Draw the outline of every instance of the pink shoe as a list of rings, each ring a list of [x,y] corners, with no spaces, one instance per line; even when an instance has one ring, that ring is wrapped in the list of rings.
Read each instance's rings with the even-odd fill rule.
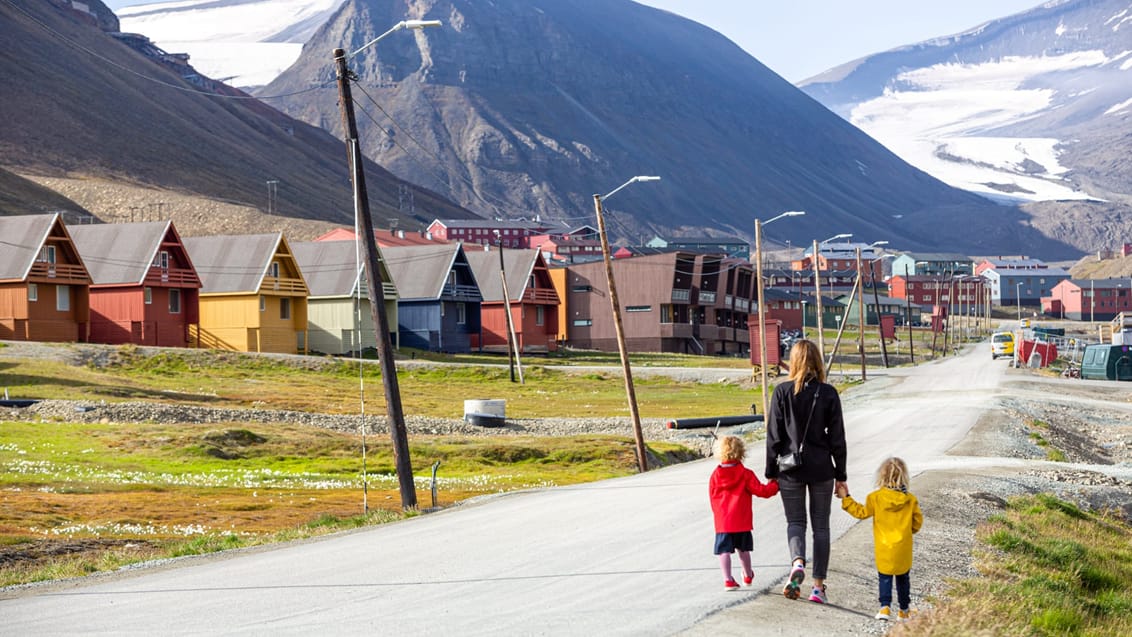
[[[751,587],[753,584],[753,576],[751,577],[744,576],[742,582],[744,587]]]
[[[726,591],[736,591],[740,589],[740,585],[734,580],[726,580],[724,586]]]

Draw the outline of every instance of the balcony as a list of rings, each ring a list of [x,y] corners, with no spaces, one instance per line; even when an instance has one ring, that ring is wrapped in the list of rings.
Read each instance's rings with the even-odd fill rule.
[[[149,285],[166,285],[170,287],[200,287],[200,282],[199,278],[194,270],[185,268],[169,268],[151,267],[148,271],[144,282]]]
[[[446,284],[442,290],[441,297],[451,300],[464,301],[479,301],[483,299],[477,286],[471,285]]]
[[[27,278],[30,282],[49,280],[62,283],[70,282],[89,283],[90,279],[85,269],[79,265],[64,264],[43,262],[35,262],[32,267]]]
[[[272,291],[290,295],[307,295],[307,290],[305,284],[301,279],[287,278],[265,277],[264,281],[261,287],[262,292]]]
[[[528,288],[524,293],[521,299],[522,302],[549,304],[556,304],[559,300],[556,292],[552,289],[538,289]]]
[[[691,295],[691,289],[673,289],[672,292],[671,298],[673,302],[679,302],[686,303],[690,301]]]
[[[693,325],[686,323],[665,323],[659,325],[659,335],[663,338],[691,338],[693,334]]]

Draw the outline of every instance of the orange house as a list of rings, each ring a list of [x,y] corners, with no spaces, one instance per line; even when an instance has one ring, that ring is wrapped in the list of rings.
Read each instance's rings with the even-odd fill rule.
[[[32,341],[85,342],[88,336],[90,276],[59,214],[0,217],[0,339]]]
[[[90,294],[90,340],[97,343],[181,347],[189,345],[189,326],[198,322],[200,280],[171,221],[142,223],[104,224],[76,226],[71,229],[73,239],[93,278]]]
[[[186,238],[182,241],[201,279],[199,324],[189,328],[193,346],[249,352],[295,353],[307,352],[308,289],[290,247],[280,232],[256,235],[232,235]]]

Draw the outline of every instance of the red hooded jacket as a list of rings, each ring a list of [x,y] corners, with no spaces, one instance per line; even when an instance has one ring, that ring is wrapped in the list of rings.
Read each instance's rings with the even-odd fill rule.
[[[713,514],[716,533],[729,533],[753,530],[752,496],[767,498],[773,497],[779,491],[777,481],[762,483],[753,471],[744,467],[741,462],[718,465],[712,474],[709,483],[709,495]]]

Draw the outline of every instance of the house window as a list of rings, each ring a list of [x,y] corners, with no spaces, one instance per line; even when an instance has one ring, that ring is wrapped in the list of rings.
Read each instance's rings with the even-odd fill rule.
[[[675,314],[673,305],[669,304],[662,304],[660,307],[660,323],[674,323]]]
[[[457,315],[457,324],[462,325],[466,324],[466,303],[462,302],[456,303]]]
[[[37,259],[38,262],[44,262],[53,264],[56,263],[56,250],[55,246],[45,245],[41,249]]]
[[[273,262],[269,265],[268,276],[274,278],[279,278],[280,272],[280,266],[278,262]]]
[[[572,321],[574,326],[592,326],[592,319],[576,319]]]
[[[280,318],[284,320],[289,320],[291,317],[291,299],[287,297],[280,298]]]
[[[592,285],[576,285],[571,287],[571,293],[587,293],[592,291]]]
[[[540,305],[536,307],[536,315],[535,322],[537,326],[543,326],[545,317],[545,307]]]
[[[38,301],[38,288],[37,284],[33,283],[28,283],[28,302],[34,302]]]
[[[144,299],[144,304],[148,305],[152,304],[152,288],[146,286],[143,291]]]
[[[169,314],[179,314],[181,311],[181,290],[177,289],[169,289]]]
[[[70,311],[70,286],[64,285],[58,285],[56,288],[56,310],[62,312]]]
[[[628,312],[651,312],[651,305],[643,305],[639,306],[626,306],[625,311]]]
[[[261,312],[265,312],[266,310],[266,297],[261,295],[259,298],[259,311]]]
[[[166,251],[160,251],[155,257],[153,265],[158,267],[162,269],[168,269],[169,265],[169,253]]]

